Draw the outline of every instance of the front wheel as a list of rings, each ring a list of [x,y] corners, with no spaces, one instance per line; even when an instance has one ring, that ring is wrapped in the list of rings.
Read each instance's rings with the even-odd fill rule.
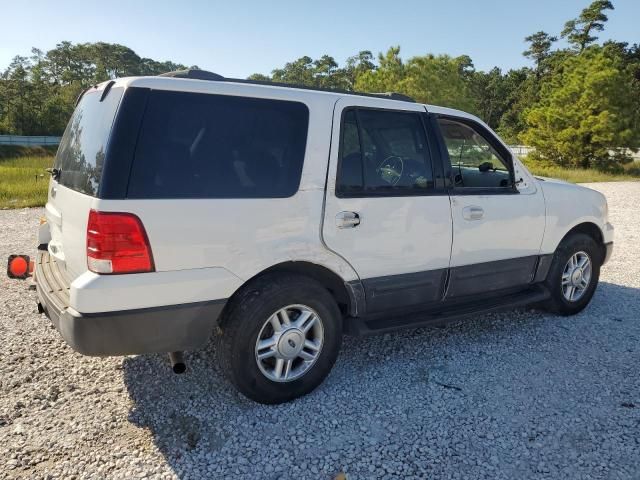
[[[342,332],[342,318],[335,300],[323,286],[308,277],[291,274],[270,274],[257,279],[233,299],[220,322],[222,332],[218,344],[219,361],[228,377],[241,393],[255,401],[268,404],[282,403],[303,395],[317,387],[330,371],[335,361],[341,344]]]
[[[561,315],[573,315],[584,309],[590,301],[597,287],[602,259],[601,250],[593,238],[584,234],[574,234],[564,240],[555,252],[552,264],[547,277],[546,283],[552,296],[545,306],[550,310]]]

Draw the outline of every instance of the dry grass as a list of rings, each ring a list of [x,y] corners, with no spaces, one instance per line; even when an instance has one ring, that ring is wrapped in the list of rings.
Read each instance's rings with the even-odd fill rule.
[[[559,179],[574,183],[608,182],[623,181],[636,181],[640,180],[640,162],[635,162],[627,165],[622,173],[613,173],[603,172],[592,169],[575,169],[567,168],[530,161],[525,158],[520,158],[534,175]]]
[[[46,203],[49,178],[49,174],[44,170],[53,164],[53,156],[25,156],[27,157],[0,158],[0,209],[42,206]]]

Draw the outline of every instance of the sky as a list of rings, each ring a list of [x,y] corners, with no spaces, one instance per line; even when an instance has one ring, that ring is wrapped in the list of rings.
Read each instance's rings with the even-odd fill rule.
[[[47,51],[63,40],[79,43],[100,41],[122,44],[131,48],[140,56],[192,65],[230,77],[245,77],[253,73],[267,73],[306,54],[314,59],[328,53],[342,64],[346,58],[362,50],[371,50],[375,55],[393,45],[400,45],[402,58],[429,53],[470,56],[478,70],[487,70],[496,65],[504,70],[531,64],[521,54],[526,48],[524,37],[539,30],[558,35],[566,20],[576,17],[591,0],[461,0],[453,1],[413,0],[370,0],[358,2],[345,0],[297,1],[284,0],[224,1],[111,0],[98,2],[90,0],[0,0],[1,23],[0,34],[0,71],[4,70],[16,54],[29,56],[32,46]],[[609,21],[600,38],[640,44],[640,0],[613,0],[615,10],[608,13]]]

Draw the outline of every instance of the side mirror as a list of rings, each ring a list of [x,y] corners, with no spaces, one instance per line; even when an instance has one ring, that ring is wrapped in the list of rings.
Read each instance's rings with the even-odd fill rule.
[[[480,172],[486,172],[490,170],[494,170],[493,165],[491,162],[485,162],[481,164],[480,164],[478,168]]]

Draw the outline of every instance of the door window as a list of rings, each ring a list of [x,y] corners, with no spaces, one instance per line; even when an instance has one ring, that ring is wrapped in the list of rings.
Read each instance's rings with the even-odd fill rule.
[[[509,163],[479,131],[466,123],[448,118],[439,118],[438,122],[446,145],[453,172],[455,188],[508,188],[513,185],[509,168]]]
[[[337,181],[337,193],[346,196],[395,195],[422,193],[433,188],[433,177],[428,147],[421,118],[418,113],[365,109],[350,109],[345,114],[343,119],[339,171]]]

